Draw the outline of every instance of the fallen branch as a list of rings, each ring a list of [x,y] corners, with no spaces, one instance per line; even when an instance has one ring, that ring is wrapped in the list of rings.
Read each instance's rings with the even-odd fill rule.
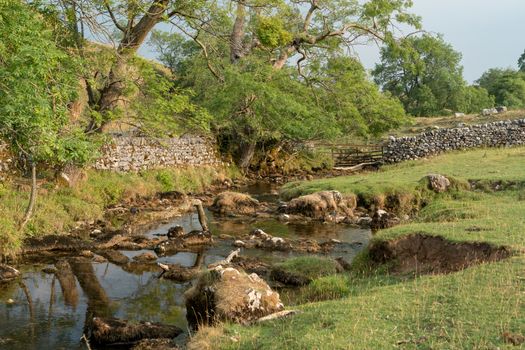
[[[301,311],[295,310],[284,310],[259,318],[254,322],[259,323],[273,320],[280,319],[298,314]]]
[[[223,260],[213,263],[209,265],[208,266],[209,269],[212,269],[218,266],[223,265],[229,265],[235,257],[239,256],[240,252],[240,248],[233,251]]]

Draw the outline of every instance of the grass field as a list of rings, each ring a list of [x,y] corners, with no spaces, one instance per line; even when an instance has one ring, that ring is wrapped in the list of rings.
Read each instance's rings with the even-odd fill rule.
[[[379,232],[374,236],[373,240],[388,240],[416,232],[440,236],[453,241],[476,241],[508,246],[514,254],[509,258],[498,262],[477,265],[455,273],[419,276],[390,274],[381,268],[370,271],[363,271],[367,258],[366,250],[356,261],[353,272],[321,278],[302,291],[307,300],[339,299],[305,303],[292,308],[302,310],[301,314],[285,319],[247,327],[225,323],[219,331],[211,332],[206,330],[196,336],[195,342],[213,349],[524,349],[525,343],[512,346],[512,342],[525,334],[525,196],[522,188],[518,187],[499,192],[461,190],[434,196],[432,202],[421,210],[412,222]],[[288,197],[324,189],[334,189],[346,193],[363,193],[378,195],[385,191],[416,191],[419,179],[431,171],[452,176],[461,181],[472,179],[525,181],[525,148],[480,150],[448,154],[428,160],[423,160],[385,167],[380,172],[291,184],[285,187],[283,193]]]

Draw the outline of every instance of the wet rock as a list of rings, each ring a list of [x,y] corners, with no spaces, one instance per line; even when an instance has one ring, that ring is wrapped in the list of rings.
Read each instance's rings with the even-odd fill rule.
[[[430,174],[426,176],[429,186],[430,189],[437,193],[441,193],[447,191],[451,184],[450,180],[444,176],[439,174]]]
[[[128,263],[129,262],[129,258],[122,253],[118,251],[114,250],[104,250],[106,251],[101,251],[100,254],[101,255],[109,261],[117,265],[124,265]]]
[[[145,252],[141,254],[134,257],[133,258],[134,261],[141,262],[149,262],[154,261],[158,258],[157,257],[154,253],[150,252]]]
[[[14,268],[10,266],[4,264],[0,264],[0,283],[5,282],[11,281],[11,280],[15,279],[20,276],[20,272]]]
[[[92,258],[94,257],[94,253],[89,250],[84,250],[79,253],[79,255],[82,257],[88,258]]]
[[[192,280],[196,278],[200,271],[198,268],[188,267],[183,266],[179,264],[168,264],[168,270],[161,274],[163,278],[179,282],[187,282]]]
[[[364,228],[368,228],[371,226],[373,219],[367,216],[362,216],[364,217],[360,217],[357,219],[357,223],[360,227]]]
[[[259,201],[246,194],[234,192],[223,192],[216,197],[210,209],[218,214],[223,215],[250,215],[255,214],[259,206]]]
[[[195,249],[200,246],[207,245],[213,243],[213,239],[210,232],[196,231],[191,231],[189,233],[171,240],[163,241],[158,244],[154,247],[154,251],[159,255],[163,255],[171,252],[175,252],[187,249]]]
[[[91,243],[79,237],[68,235],[48,235],[38,238],[29,238],[24,241],[22,254],[25,254],[58,251],[73,252],[90,249]]]
[[[278,267],[274,267],[271,271],[270,278],[274,280],[290,286],[303,286],[308,284],[312,281],[310,278],[282,269]]]
[[[270,265],[254,257],[241,256],[239,255],[232,259],[232,266],[238,269],[239,268],[248,273],[255,273],[259,276],[265,276],[269,274],[270,269]]]
[[[43,268],[42,271],[43,273],[50,274],[55,274],[57,271],[58,270],[54,267],[48,267],[50,266]]]
[[[144,322],[132,323],[124,320],[113,318],[104,318],[94,317],[90,323],[90,341],[94,346],[123,345],[128,345],[137,343],[142,340],[147,339],[169,339],[174,338],[183,333],[183,330],[175,326],[156,323]]]
[[[236,240],[233,244],[234,247],[245,247],[246,245],[246,243],[244,241],[240,240]]]
[[[389,213],[383,210],[380,209],[375,211],[374,215],[370,224],[370,226],[373,230],[377,230],[389,228],[399,224],[400,223],[400,219],[398,217],[391,213]]]
[[[195,286],[185,293],[188,323],[194,327],[200,324],[212,324],[217,321],[224,320],[246,324],[283,309],[279,294],[271,289],[269,285],[256,274],[248,274],[231,267],[225,268],[219,266],[214,269],[202,274]]]
[[[184,235],[184,230],[182,226],[178,225],[175,226],[170,228],[168,231],[167,235],[168,239],[175,239]]]
[[[107,262],[107,259],[100,255],[94,254],[92,258],[92,261],[95,263],[103,263]]]

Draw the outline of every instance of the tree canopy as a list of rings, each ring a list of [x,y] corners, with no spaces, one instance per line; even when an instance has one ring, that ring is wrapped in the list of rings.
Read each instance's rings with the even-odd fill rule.
[[[512,108],[525,108],[525,72],[518,71],[511,69],[504,69],[494,68],[496,69],[491,69],[484,73],[477,82],[480,86],[484,88],[495,98],[495,102],[499,105],[506,106]]]
[[[60,166],[69,163],[83,163],[88,160],[92,149],[82,130],[69,122],[68,106],[73,100],[78,90],[78,80],[75,72],[79,66],[74,58],[57,46],[52,30],[48,27],[39,14],[18,0],[0,2],[0,85],[0,134],[3,139],[9,141],[13,149],[27,160]]]

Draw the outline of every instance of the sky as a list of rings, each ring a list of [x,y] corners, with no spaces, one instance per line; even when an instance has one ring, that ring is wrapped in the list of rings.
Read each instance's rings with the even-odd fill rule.
[[[471,84],[490,68],[517,68],[517,61],[525,49],[525,0],[414,0],[414,5],[411,12],[422,17],[423,29],[429,32],[443,34],[445,40],[453,46],[455,50],[462,53],[465,79]],[[364,65],[368,69],[372,69],[379,60],[379,48],[372,44],[365,47],[358,47],[356,51]],[[153,59],[156,55],[145,45],[139,52],[145,56]]]
[[[487,69],[498,67],[505,68],[509,67],[517,68],[517,61],[525,49],[525,0],[414,0],[412,12],[422,17],[423,29],[430,32],[444,34],[444,39],[463,55],[464,77],[470,83],[475,82]],[[357,48],[360,58],[366,68],[373,68],[379,59],[379,52],[378,47]]]

